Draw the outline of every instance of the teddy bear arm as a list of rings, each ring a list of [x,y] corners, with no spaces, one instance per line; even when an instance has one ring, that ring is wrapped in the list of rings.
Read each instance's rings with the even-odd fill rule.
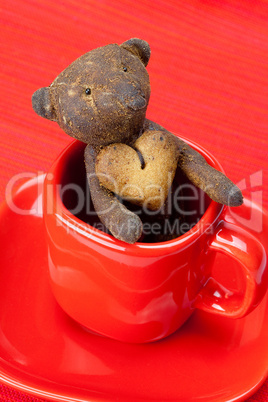
[[[239,188],[228,178],[222,173],[218,171],[208,164],[202,155],[197,152],[181,139],[174,135],[158,124],[150,120],[146,119],[144,125],[144,130],[157,130],[162,132],[167,135],[172,135],[177,143],[179,155],[179,159],[178,165],[183,171],[192,183],[204,191],[213,200],[222,204],[232,206],[240,206],[243,202],[243,197]]]
[[[100,220],[111,233],[116,238],[131,244],[136,242],[140,237],[142,233],[142,223],[139,217],[134,213],[130,211],[115,197],[113,193],[101,185],[97,176],[95,167],[96,163],[96,158],[98,153],[97,149],[88,145],[85,150],[85,162],[91,197],[96,212]]]
[[[178,144],[180,148],[179,166],[183,171],[192,183],[201,189],[213,200],[224,205],[235,206],[240,206],[243,202],[243,197],[239,188],[223,173],[215,169],[206,162],[205,158],[183,141],[178,138]]]

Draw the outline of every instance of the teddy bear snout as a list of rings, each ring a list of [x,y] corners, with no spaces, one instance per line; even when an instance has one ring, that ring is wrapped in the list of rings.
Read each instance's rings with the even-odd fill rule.
[[[122,86],[121,89],[119,96],[119,100],[121,104],[125,107],[125,106],[135,111],[138,110],[142,109],[146,107],[148,102],[144,93],[139,87],[132,85],[125,85],[127,86]]]
[[[114,93],[114,91],[109,91],[103,92],[96,97],[95,100],[97,107],[101,106],[108,111],[111,107],[113,110],[115,102],[121,105],[122,110],[125,110],[127,108],[136,111],[143,109],[147,107],[148,101],[145,94],[140,90],[133,88],[130,90],[124,90],[117,94]]]
[[[134,111],[142,109],[146,107],[147,106],[147,102],[144,94],[140,93],[131,97],[132,96],[128,96],[128,97],[124,99],[124,101],[127,107],[134,110]]]

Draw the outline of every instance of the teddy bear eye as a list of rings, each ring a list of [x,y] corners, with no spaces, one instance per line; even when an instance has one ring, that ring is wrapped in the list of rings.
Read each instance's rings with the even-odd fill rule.
[[[91,89],[90,88],[86,88],[85,93],[87,94],[85,95],[90,95],[91,93]]]
[[[126,72],[128,71],[127,67],[123,67],[123,71]]]

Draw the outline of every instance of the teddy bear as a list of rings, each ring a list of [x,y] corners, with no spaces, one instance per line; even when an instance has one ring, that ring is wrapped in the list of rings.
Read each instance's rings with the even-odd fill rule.
[[[243,202],[243,197],[238,187],[222,173],[210,166],[202,156],[185,142],[158,124],[145,118],[150,95],[150,82],[146,67],[150,57],[150,48],[147,42],[136,37],[119,44],[110,44],[93,50],[81,56],[60,73],[50,86],[38,89],[32,96],[32,107],[38,115],[56,122],[68,135],[87,144],[84,152],[85,166],[91,196],[95,210],[101,221],[114,237],[128,243],[134,243],[141,238],[143,231],[142,218],[129,205],[146,206],[148,211],[163,211],[167,197],[172,188],[177,169],[181,170],[193,184],[202,190],[213,200],[219,203],[231,206],[240,206]],[[126,203],[121,202],[125,199]]]

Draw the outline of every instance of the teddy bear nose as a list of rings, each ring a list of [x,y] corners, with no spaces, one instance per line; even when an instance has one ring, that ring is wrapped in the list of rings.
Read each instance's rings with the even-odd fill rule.
[[[142,109],[147,106],[148,100],[145,94],[142,89],[142,86],[140,81],[133,78],[133,77],[125,79],[120,78],[116,76],[112,83],[111,91],[120,103],[124,109],[126,107],[136,111]]]
[[[140,94],[136,94],[133,96],[127,96],[124,100],[124,102],[128,108],[135,110],[139,110],[145,107],[147,103],[145,97],[141,92]]]
[[[138,85],[133,85],[133,83],[125,83],[125,84],[121,86],[119,94],[119,99],[123,106],[126,106],[131,109],[135,111],[135,110],[139,110],[145,107],[147,104],[146,96],[145,95]]]

